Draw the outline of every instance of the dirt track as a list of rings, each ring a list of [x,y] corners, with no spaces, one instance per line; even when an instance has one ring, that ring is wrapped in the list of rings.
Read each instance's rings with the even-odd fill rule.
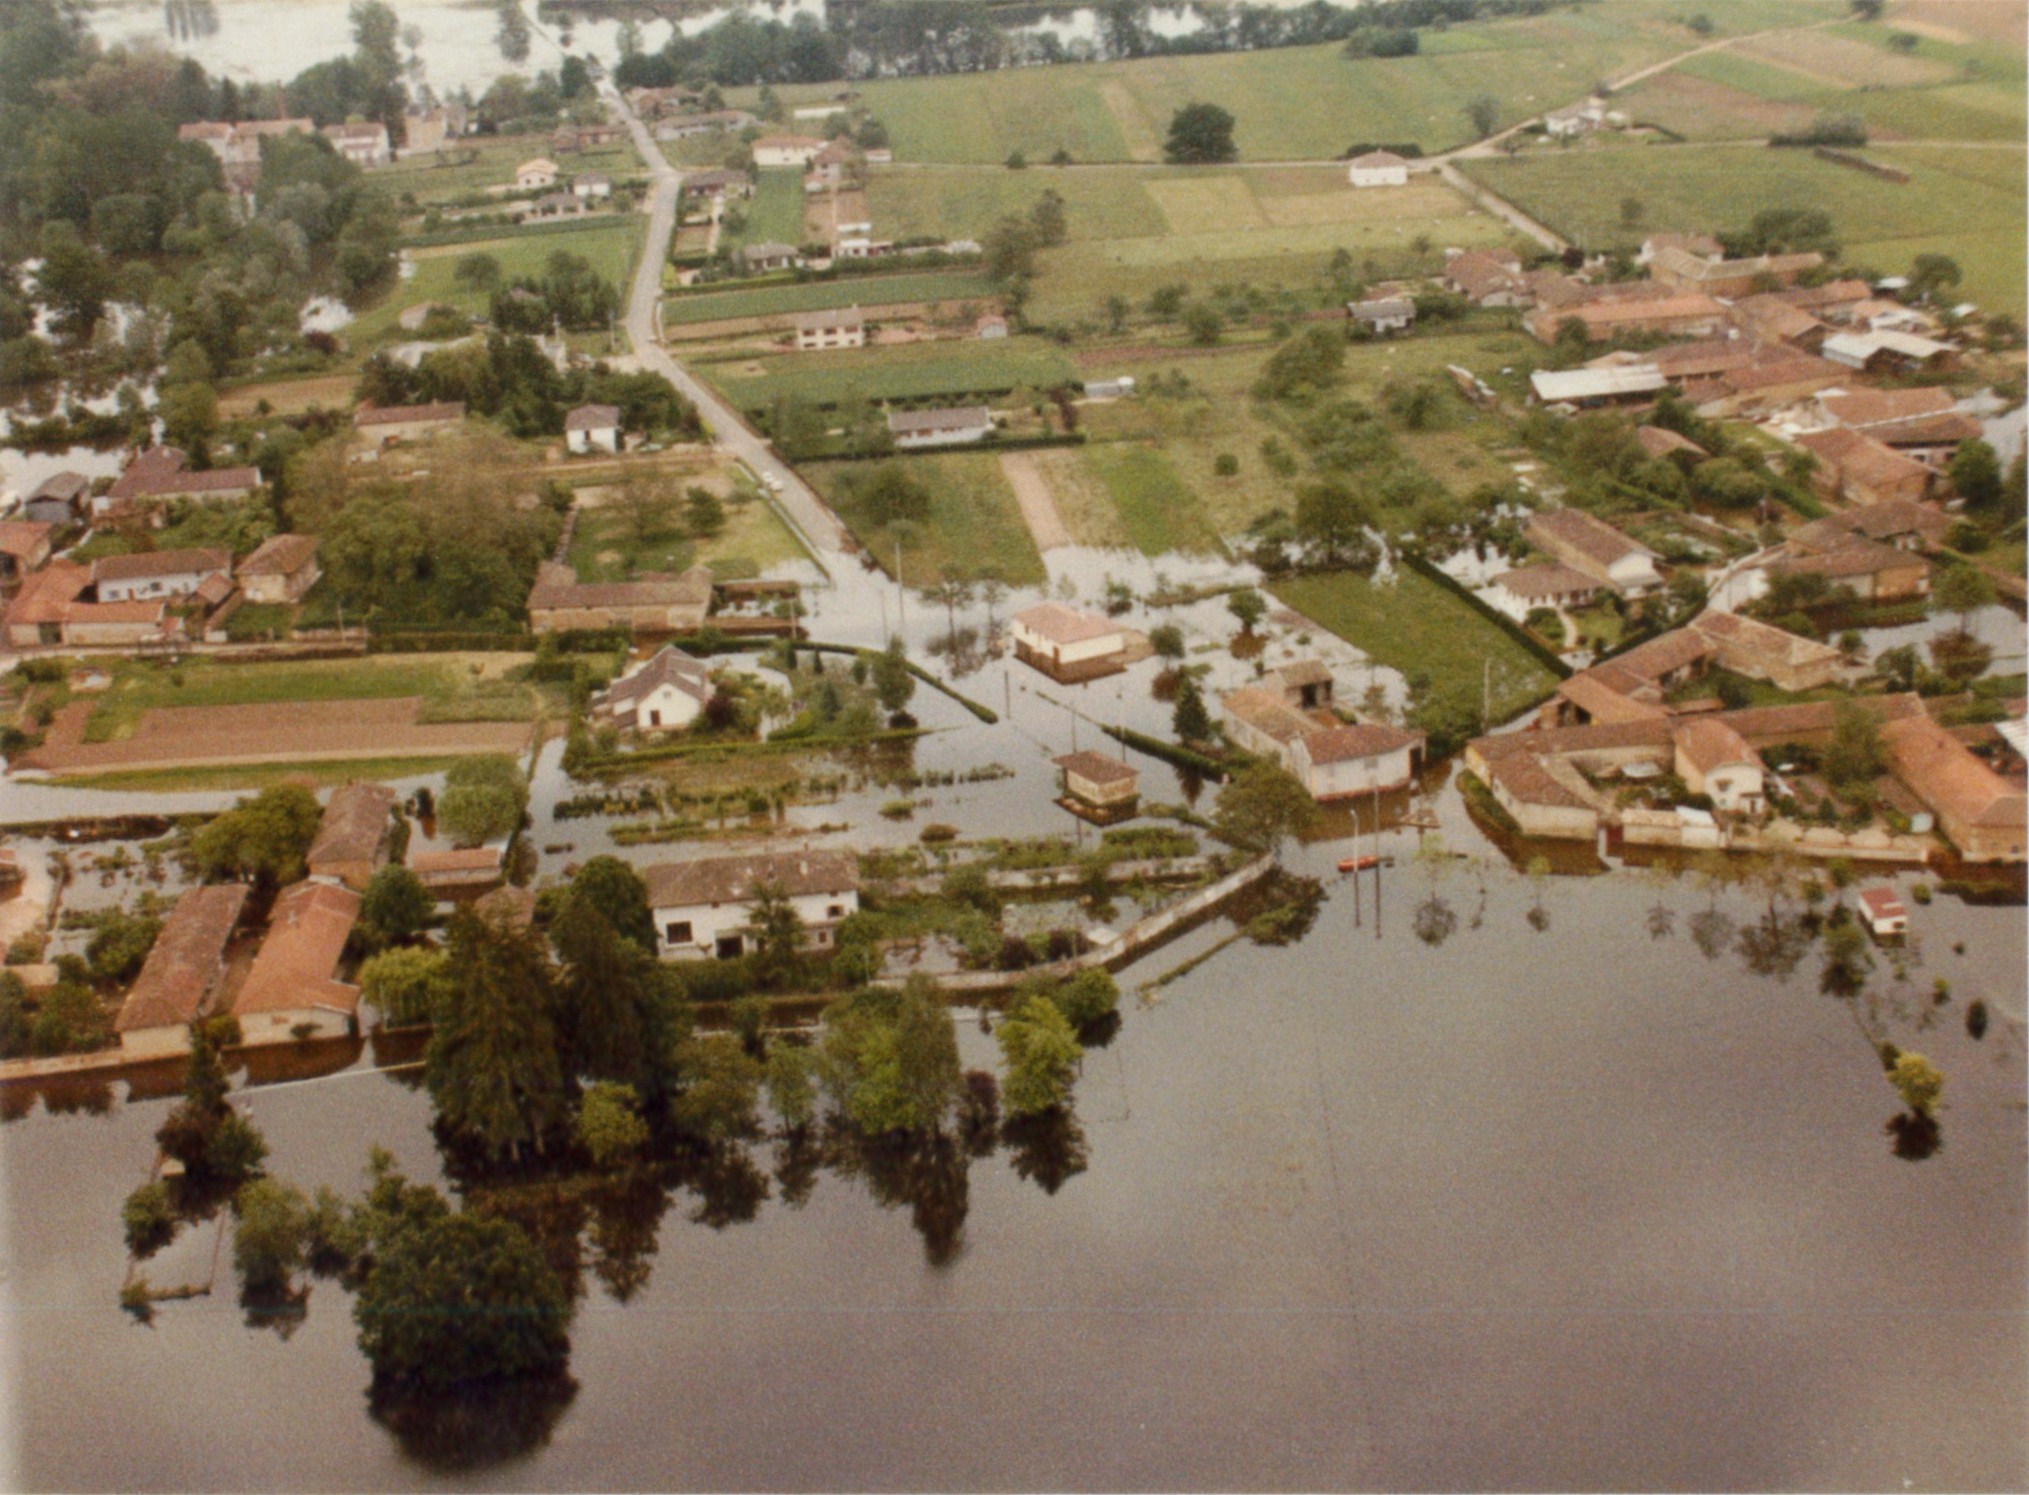
[[[1049,481],[1031,453],[1013,452],[1002,456],[1001,465],[1039,551],[1069,546],[1072,542],[1071,535],[1058,510]]]
[[[155,708],[144,712],[133,736],[120,742],[86,743],[82,735],[94,702],[75,701],[57,714],[43,745],[19,756],[15,766],[59,773],[227,766],[254,763],[455,755],[469,753],[522,753],[534,729],[526,722],[423,724],[416,721],[422,697],[227,706]]]

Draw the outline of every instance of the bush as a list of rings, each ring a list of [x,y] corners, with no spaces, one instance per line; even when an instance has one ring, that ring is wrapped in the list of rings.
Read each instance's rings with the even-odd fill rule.
[[[136,1259],[145,1259],[166,1244],[173,1237],[176,1221],[166,1185],[158,1180],[142,1184],[129,1195],[122,1207],[122,1217],[127,1248]]]

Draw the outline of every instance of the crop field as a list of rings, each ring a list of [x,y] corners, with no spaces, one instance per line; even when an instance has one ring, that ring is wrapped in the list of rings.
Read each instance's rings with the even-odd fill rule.
[[[1027,213],[1047,189],[1064,197],[1070,240],[1150,236],[1164,232],[1168,224],[1148,189],[1164,174],[1124,167],[1075,170],[924,170],[877,168],[869,173],[866,197],[870,216],[882,238],[979,236],[1003,215]]]
[[[1828,212],[1849,263],[1885,274],[1905,271],[1916,253],[1940,249],[1958,259],[1965,276],[1961,289],[1967,298],[1992,309],[2019,313],[2023,308],[2024,204],[2020,150],[1923,150],[1919,147],[1868,147],[1869,157],[1909,167],[1915,179],[1899,186],[1803,153],[1749,147],[1698,149],[1628,146],[1552,153],[1509,161],[1475,160],[1466,164],[1469,174],[1566,235],[1594,247],[1634,243],[1656,230],[1709,231],[1745,226],[1756,212],[1771,207],[1814,207]],[[1641,228],[1623,227],[1618,206],[1625,197],[1639,198],[1645,209]]]
[[[1278,600],[1358,648],[1379,663],[1408,675],[1419,672],[1429,676],[1434,694],[1478,707],[1485,687],[1494,722],[1506,721],[1542,699],[1556,684],[1555,676],[1512,638],[1440,585],[1405,569],[1397,569],[1387,581],[1372,581],[1351,573],[1313,575],[1275,583],[1270,589]]]
[[[991,571],[1010,584],[1031,585],[1046,579],[1042,561],[995,451],[906,457],[907,472],[924,482],[931,495],[931,509],[924,521],[891,527],[875,523],[859,504],[844,496],[839,480],[865,463],[815,463],[802,470],[885,569],[893,570],[897,539],[902,543],[902,581],[913,587],[944,577],[970,579]]]
[[[697,368],[741,410],[761,409],[783,395],[816,403],[836,403],[854,394],[871,400],[902,400],[1021,387],[1051,387],[1079,377],[1070,360],[1052,346],[1023,339],[988,343],[945,341],[888,349],[864,349],[698,363]]]
[[[559,157],[552,155],[548,134],[533,134],[477,143],[465,142],[443,153],[411,157],[374,170],[367,180],[399,196],[406,194],[423,206],[469,195],[493,186],[514,186],[516,168],[525,161],[540,158],[556,161],[561,181],[578,174],[594,172],[621,177],[644,169],[639,156],[625,137],[615,144]]]
[[[1190,102],[1213,102],[1234,113],[1239,154],[1248,160],[1329,159],[1361,141],[1415,142],[1429,152],[1465,143],[1469,134],[1463,106],[1482,92],[1497,100],[1504,124],[1578,98],[1599,78],[1616,76],[1696,45],[1699,37],[1680,22],[1683,8],[1654,0],[1616,0],[1611,4],[1425,32],[1422,54],[1411,58],[1351,60],[1335,45],[999,71],[929,79],[871,81],[861,88],[866,105],[887,124],[900,161],[998,163],[1017,150],[1037,164],[1061,148],[1080,161],[1155,160],[1173,111]],[[1718,35],[1827,18],[1838,12],[1823,0],[1744,0],[1707,8]],[[823,101],[824,88],[778,88],[791,105]]]
[[[721,581],[756,577],[771,567],[804,559],[806,553],[766,503],[750,493],[725,500],[726,525],[716,536],[698,537],[688,534],[678,520],[637,528],[630,515],[611,508],[584,508],[580,513],[568,558],[581,580],[590,582],[627,580],[643,572],[679,572],[703,562]]]
[[[635,215],[615,215],[607,221],[561,230],[527,229],[484,241],[412,251],[417,267],[413,279],[397,282],[380,303],[362,314],[345,332],[357,351],[370,351],[373,344],[402,338],[398,317],[404,309],[426,302],[442,302],[470,315],[485,315],[489,299],[487,294],[458,285],[453,276],[458,259],[477,252],[491,255],[499,262],[505,282],[524,276],[540,276],[550,255],[563,250],[587,259],[599,274],[624,294],[641,244],[645,220]]]
[[[787,281],[744,289],[702,292],[668,298],[664,304],[665,322],[670,325],[766,317],[855,305],[868,307],[918,302],[998,299],[995,284],[977,273],[953,271],[912,275],[890,274],[854,280],[799,282]]]
[[[1121,530],[1130,544],[1150,556],[1174,553],[1218,553],[1219,539],[1196,496],[1171,465],[1161,446],[1139,443],[1112,443],[1087,447],[1084,456],[1117,511]]]

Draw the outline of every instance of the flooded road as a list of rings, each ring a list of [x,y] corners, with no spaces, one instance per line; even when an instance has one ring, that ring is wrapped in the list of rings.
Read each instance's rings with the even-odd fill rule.
[[[150,1328],[120,1313],[119,1199],[144,1176],[166,1100],[101,1099],[105,1114],[32,1112],[0,1128],[10,1275],[5,1323],[21,1484],[78,1488],[581,1488],[1888,1487],[2019,1488],[2027,1478],[2021,912],[1940,900],[1914,911],[1923,948],[1903,982],[1881,962],[1863,999],[1820,995],[1814,950],[1786,976],[1752,975],[1731,949],[1704,956],[1713,911],[1749,927],[1762,901],[1627,875],[1546,883],[1457,863],[1440,882],[1407,863],[1388,875],[1379,938],[1339,880],[1308,940],[1287,948],[1232,947],[1126,1013],[1112,1044],[1089,1052],[1078,1091],[1083,1171],[1009,1153],[974,1159],[914,1206],[828,1169],[800,1196],[752,1149],[763,1195],[730,1209],[709,1184],[679,1191],[635,1243],[628,1301],[614,1300],[594,1225],[573,1339],[573,1391],[527,1426],[528,1449],[465,1475],[439,1467],[429,1437],[374,1421],[344,1289],[320,1280],[292,1337],[247,1326],[229,1294],[166,1305]],[[436,1174],[425,1096],[391,1076],[357,1073],[241,1091],[272,1147],[271,1168],[305,1186],[355,1187],[368,1145],[387,1145],[417,1177]],[[1883,1038],[1928,1054],[1947,1074],[1940,1149],[1918,1162],[1895,1156],[1885,1126],[1899,1109],[1871,1046]],[[1434,892],[1456,912],[1456,933],[1434,946],[1411,934],[1411,912]],[[1126,973],[1130,990],[1214,938],[1208,928]],[[1964,1006],[1983,994],[1998,1011],[1984,1042],[1966,1036]],[[960,1020],[966,1063],[990,1063],[991,1040]],[[1291,857],[1325,876],[1331,848]]]

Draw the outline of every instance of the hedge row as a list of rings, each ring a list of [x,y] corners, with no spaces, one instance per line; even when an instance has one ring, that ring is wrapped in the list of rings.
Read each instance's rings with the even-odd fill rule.
[[[998,723],[1000,717],[992,709],[966,696],[913,661],[907,661],[907,667],[914,676],[942,694],[959,703],[980,721],[990,724]],[[798,646],[819,653],[854,655],[864,652],[861,648],[849,645],[803,641]]]
[[[924,448],[899,448],[883,451],[855,451],[826,453],[807,450],[784,451],[783,455],[791,461],[805,464],[862,462],[920,455],[935,455],[949,452],[955,448],[941,446]],[[1063,434],[1011,437],[992,435],[979,442],[967,444],[963,449],[990,449],[998,451],[1077,446],[1085,444],[1088,438],[1083,431]]]
[[[1452,592],[1478,613],[1499,628],[1560,679],[1569,678],[1574,670],[1560,656],[1518,623],[1486,602],[1444,571],[1421,556],[1404,555],[1399,558],[1408,568]]]
[[[1101,730],[1114,740],[1151,756],[1198,773],[1209,779],[1224,781],[1230,770],[1228,765],[1183,745],[1150,736],[1132,729],[1102,725]]]
[[[450,229],[404,237],[401,242],[405,248],[426,248],[497,240],[502,239],[504,224],[478,224],[468,229]],[[513,237],[550,233],[564,233],[625,226],[632,221],[629,215],[622,213],[589,214],[582,218],[516,226],[513,230]]]

